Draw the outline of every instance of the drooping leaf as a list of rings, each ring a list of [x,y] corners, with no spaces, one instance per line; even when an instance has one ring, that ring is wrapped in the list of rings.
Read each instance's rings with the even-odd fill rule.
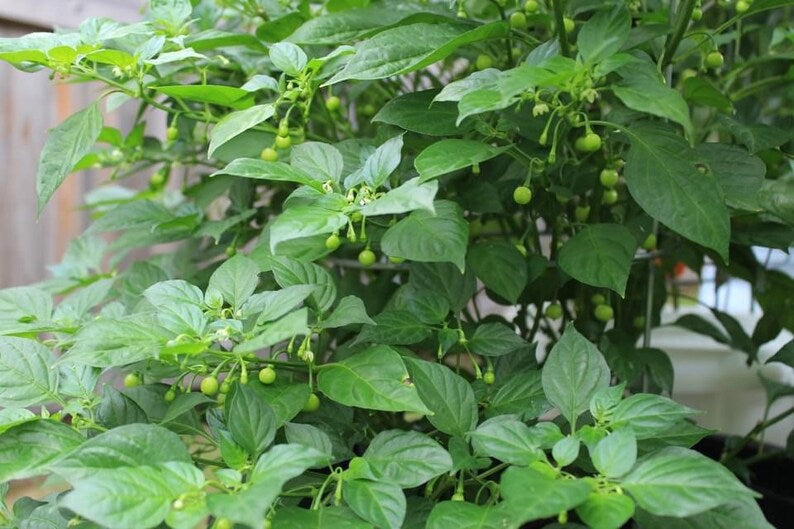
[[[468,239],[468,226],[464,219],[462,210],[457,204],[449,201],[435,201],[435,214],[424,210],[417,210],[387,230],[381,241],[382,250],[388,255],[421,262],[452,262],[463,272],[465,266],[465,256]]]
[[[99,136],[103,125],[103,120],[97,104],[95,103],[72,115],[59,125],[50,131],[40,155],[36,178],[36,186],[38,201],[37,212],[39,216],[46,204],[74,167],[90,150]]]
[[[727,260],[730,229],[728,214],[721,191],[713,175],[701,173],[696,167],[697,159],[682,138],[674,135],[666,128],[656,125],[644,124],[632,127],[629,135],[632,145],[626,160],[625,177],[631,195],[646,212],[673,230],[695,242],[717,251],[723,259]]]
[[[464,379],[454,373],[451,369],[444,365],[406,357],[405,361],[411,376],[411,381],[416,387],[419,396],[424,404],[432,413],[427,418],[436,428],[448,434],[462,436],[475,428],[478,418],[476,398],[470,384]]]
[[[559,265],[565,273],[583,283],[594,286],[609,288],[624,297],[630,270],[637,244],[629,229],[619,224],[595,224],[586,226],[563,245],[559,253]]]

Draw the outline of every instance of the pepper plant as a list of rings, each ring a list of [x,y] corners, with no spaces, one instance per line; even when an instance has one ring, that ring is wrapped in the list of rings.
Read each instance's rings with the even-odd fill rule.
[[[766,315],[750,337],[730,315],[714,311],[726,331],[691,316],[678,323],[746,350],[755,363],[759,346],[794,325],[794,280],[757,260],[752,247],[788,248],[794,237],[794,191],[790,156],[794,42],[787,1],[599,1],[150,0],[145,20],[134,25],[89,18],[76,30],[0,39],[0,58],[23,70],[49,69],[60,82],[91,82],[100,87],[97,100],[50,131],[36,177],[39,212],[73,170],[102,168],[107,181],[84,197],[92,222],[41,284],[0,290],[0,482],[45,475],[54,492],[40,499],[22,498],[1,512],[6,527],[153,528],[561,528],[769,528],[751,490],[724,466],[690,449],[709,432],[692,422],[697,412],[672,400],[672,363],[649,339],[675,283],[668,281],[680,261],[697,271],[708,261],[724,276],[748,279]],[[103,114],[122,106],[136,110],[134,122],[119,130],[104,124]],[[140,172],[149,176],[148,188],[134,185]]]

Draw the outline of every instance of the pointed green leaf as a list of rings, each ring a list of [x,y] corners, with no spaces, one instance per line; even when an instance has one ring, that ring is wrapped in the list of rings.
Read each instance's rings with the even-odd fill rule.
[[[617,224],[596,224],[586,226],[564,244],[559,253],[559,264],[564,272],[580,282],[593,286],[610,288],[621,296],[625,296],[625,290],[637,244],[636,240],[628,228]]]
[[[38,196],[37,214],[40,215],[44,207],[73,168],[91,149],[99,136],[103,125],[103,120],[96,103],[74,114],[50,131],[39,158],[36,180],[37,198]]]
[[[408,376],[408,372],[399,354],[388,346],[379,345],[371,347],[340,362],[323,365],[317,378],[319,389],[330,399],[345,405],[385,411],[412,411],[420,413],[429,413]]]

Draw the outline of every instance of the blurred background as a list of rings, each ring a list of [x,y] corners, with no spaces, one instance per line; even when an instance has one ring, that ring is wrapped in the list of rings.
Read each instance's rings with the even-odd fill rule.
[[[18,71],[7,64],[0,63],[0,224],[4,230],[0,241],[0,288],[24,285],[47,278],[47,266],[59,262],[70,240],[81,233],[89,220],[79,208],[83,193],[100,181],[102,176],[93,170],[73,175],[65,181],[37,221],[36,207],[35,176],[39,153],[45,141],[47,130],[82,108],[95,98],[97,87],[89,85],[56,83],[44,71],[33,74]],[[142,0],[0,0],[0,38],[15,37],[31,32],[51,30],[56,27],[73,28],[89,17],[102,16],[125,22],[140,20]],[[123,128],[125,115],[136,110],[130,106],[106,116],[106,125]]]

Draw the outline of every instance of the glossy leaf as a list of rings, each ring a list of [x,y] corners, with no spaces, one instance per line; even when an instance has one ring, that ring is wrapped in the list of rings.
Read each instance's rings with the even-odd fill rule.
[[[435,201],[435,214],[424,210],[417,210],[387,230],[380,243],[385,254],[421,262],[452,262],[462,271],[465,267],[465,257],[468,235],[468,227],[463,218],[462,210],[457,204],[447,201]]]
[[[404,360],[410,373],[412,382],[415,386],[420,398],[432,413],[428,419],[434,427],[441,431],[449,434],[462,436],[475,428],[478,419],[476,398],[472,389],[468,382],[444,365],[406,357]]]
[[[619,224],[597,224],[586,226],[564,244],[559,253],[559,264],[563,271],[575,279],[589,285],[610,288],[621,296],[625,296],[625,290],[637,244],[629,229]]]
[[[547,399],[555,405],[571,424],[575,426],[578,416],[589,408],[590,399],[601,389],[609,385],[610,373],[605,360],[596,347],[577,331],[573,325],[569,325],[560,339],[552,349],[544,364],[542,372],[542,384]]]
[[[695,242],[717,251],[723,259],[727,259],[730,230],[728,214],[721,192],[713,175],[700,173],[696,167],[697,160],[683,140],[658,125],[645,125],[632,127],[629,137],[632,145],[626,160],[625,177],[631,195],[646,212],[673,230]]]
[[[685,517],[701,513],[723,504],[735,501],[741,501],[743,497],[752,494],[730,471],[716,462],[696,452],[684,448],[670,447],[655,453],[639,461],[632,471],[622,479],[622,485],[632,496],[639,506],[653,514],[663,516]]]
[[[429,411],[422,402],[417,391],[408,377],[408,373],[399,354],[388,346],[379,345],[371,347],[340,362],[324,366],[320,371],[317,379],[319,388],[328,398],[345,405],[387,411],[410,411],[425,413]]]

